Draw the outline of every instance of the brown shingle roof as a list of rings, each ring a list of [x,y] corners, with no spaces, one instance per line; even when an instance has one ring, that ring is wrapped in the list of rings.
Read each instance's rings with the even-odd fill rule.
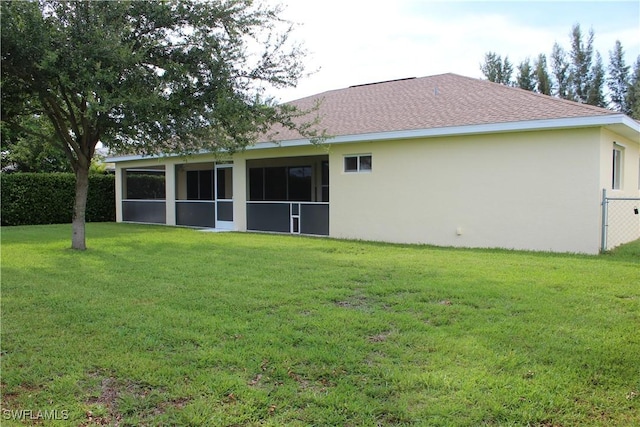
[[[322,100],[319,113],[321,120],[320,126],[333,136],[356,135],[374,133],[488,124],[550,119],[602,116],[618,113],[601,108],[560,99],[490,82],[449,73],[429,77],[405,79],[351,87],[327,92],[290,102],[303,109],[311,108],[318,99]],[[274,138],[281,141],[300,139],[298,132],[283,130]]]

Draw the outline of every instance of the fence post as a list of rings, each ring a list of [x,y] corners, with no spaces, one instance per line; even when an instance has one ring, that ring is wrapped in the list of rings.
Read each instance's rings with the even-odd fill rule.
[[[606,189],[602,189],[602,207],[601,240],[601,252],[605,252],[607,249],[607,238],[608,216],[608,205],[607,194]]]

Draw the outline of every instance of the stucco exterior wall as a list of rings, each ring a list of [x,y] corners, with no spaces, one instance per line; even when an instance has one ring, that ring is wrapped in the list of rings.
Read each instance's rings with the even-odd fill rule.
[[[607,188],[610,196],[640,197],[640,144],[605,129],[594,127],[579,129],[505,133],[335,144],[316,146],[277,147],[246,150],[233,156],[233,171],[234,229],[245,232],[247,227],[246,208],[248,190],[247,165],[281,165],[313,160],[316,171],[322,159],[329,159],[330,190],[329,233],[331,237],[393,242],[466,247],[488,247],[565,252],[598,253],[601,243],[601,189]],[[175,200],[184,198],[185,170],[212,166],[216,156],[198,156],[140,160],[118,163],[116,180],[117,220],[122,221],[121,206],[123,185],[120,173],[122,169],[164,165],[167,179],[167,225],[175,225]],[[625,151],[623,189],[611,192],[613,142],[623,146]],[[344,172],[344,156],[372,155],[372,171]]]
[[[640,197],[640,141],[633,141],[620,135],[602,128],[601,133],[600,172],[601,170],[600,186],[608,191],[609,195],[624,197]],[[618,190],[612,190],[612,183],[613,163],[612,155],[614,144],[621,146],[624,152],[623,159],[623,167],[622,188]]]
[[[595,128],[581,130],[509,133],[487,135],[336,145],[330,151],[330,233],[331,237],[469,247],[494,247],[571,252],[597,253],[599,247],[600,187],[600,131]],[[372,154],[372,172],[348,173],[343,172],[343,157],[351,154]]]
[[[606,190],[607,196],[613,198],[640,198],[640,141],[634,141],[607,130],[603,129],[601,133],[600,168],[601,173],[600,182],[601,188]],[[607,205],[606,231],[605,243],[608,250],[617,246],[640,238],[640,214],[636,214],[636,209],[640,209],[640,200],[611,200]],[[622,164],[622,174],[621,185],[619,189],[612,189],[613,161],[613,151],[615,145],[623,151]]]

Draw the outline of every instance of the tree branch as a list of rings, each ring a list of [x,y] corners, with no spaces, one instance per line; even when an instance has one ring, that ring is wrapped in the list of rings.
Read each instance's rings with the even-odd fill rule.
[[[81,152],[81,148],[73,139],[66,130],[63,116],[65,115],[60,107],[51,96],[44,96],[42,99],[42,103],[46,113],[53,125],[59,140],[53,140],[54,143],[58,141],[65,152],[70,161],[74,171],[78,169],[78,157]],[[77,156],[73,156],[74,152]]]
[[[69,112],[67,117],[72,127],[73,132],[77,135],[81,134],[78,125],[77,120],[73,112],[73,106],[66,93],[65,87],[58,78],[58,82],[62,98],[67,106]]]

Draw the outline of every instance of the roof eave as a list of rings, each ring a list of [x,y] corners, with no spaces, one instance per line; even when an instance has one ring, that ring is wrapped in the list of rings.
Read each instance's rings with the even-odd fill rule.
[[[632,140],[640,141],[640,124],[624,114],[612,114],[608,115],[554,119],[532,120],[513,122],[482,124],[409,130],[343,135],[330,138],[326,142],[332,144],[379,141],[387,140],[410,139],[457,136],[530,131],[553,130],[593,127],[606,127]],[[247,149],[254,149],[301,146],[310,144],[309,139],[298,139],[278,142],[261,142]]]
[[[523,121],[434,128],[370,133],[337,136],[327,139],[325,143],[334,144],[395,140],[472,135],[499,133],[565,129],[595,127],[605,127],[629,139],[640,142],[640,123],[623,114],[610,114],[608,115]],[[289,147],[311,145],[310,139],[297,139],[277,142],[261,142],[247,148],[247,150]],[[136,155],[109,157],[105,161],[114,163],[146,159],[150,159],[175,156],[159,155],[150,156]]]

